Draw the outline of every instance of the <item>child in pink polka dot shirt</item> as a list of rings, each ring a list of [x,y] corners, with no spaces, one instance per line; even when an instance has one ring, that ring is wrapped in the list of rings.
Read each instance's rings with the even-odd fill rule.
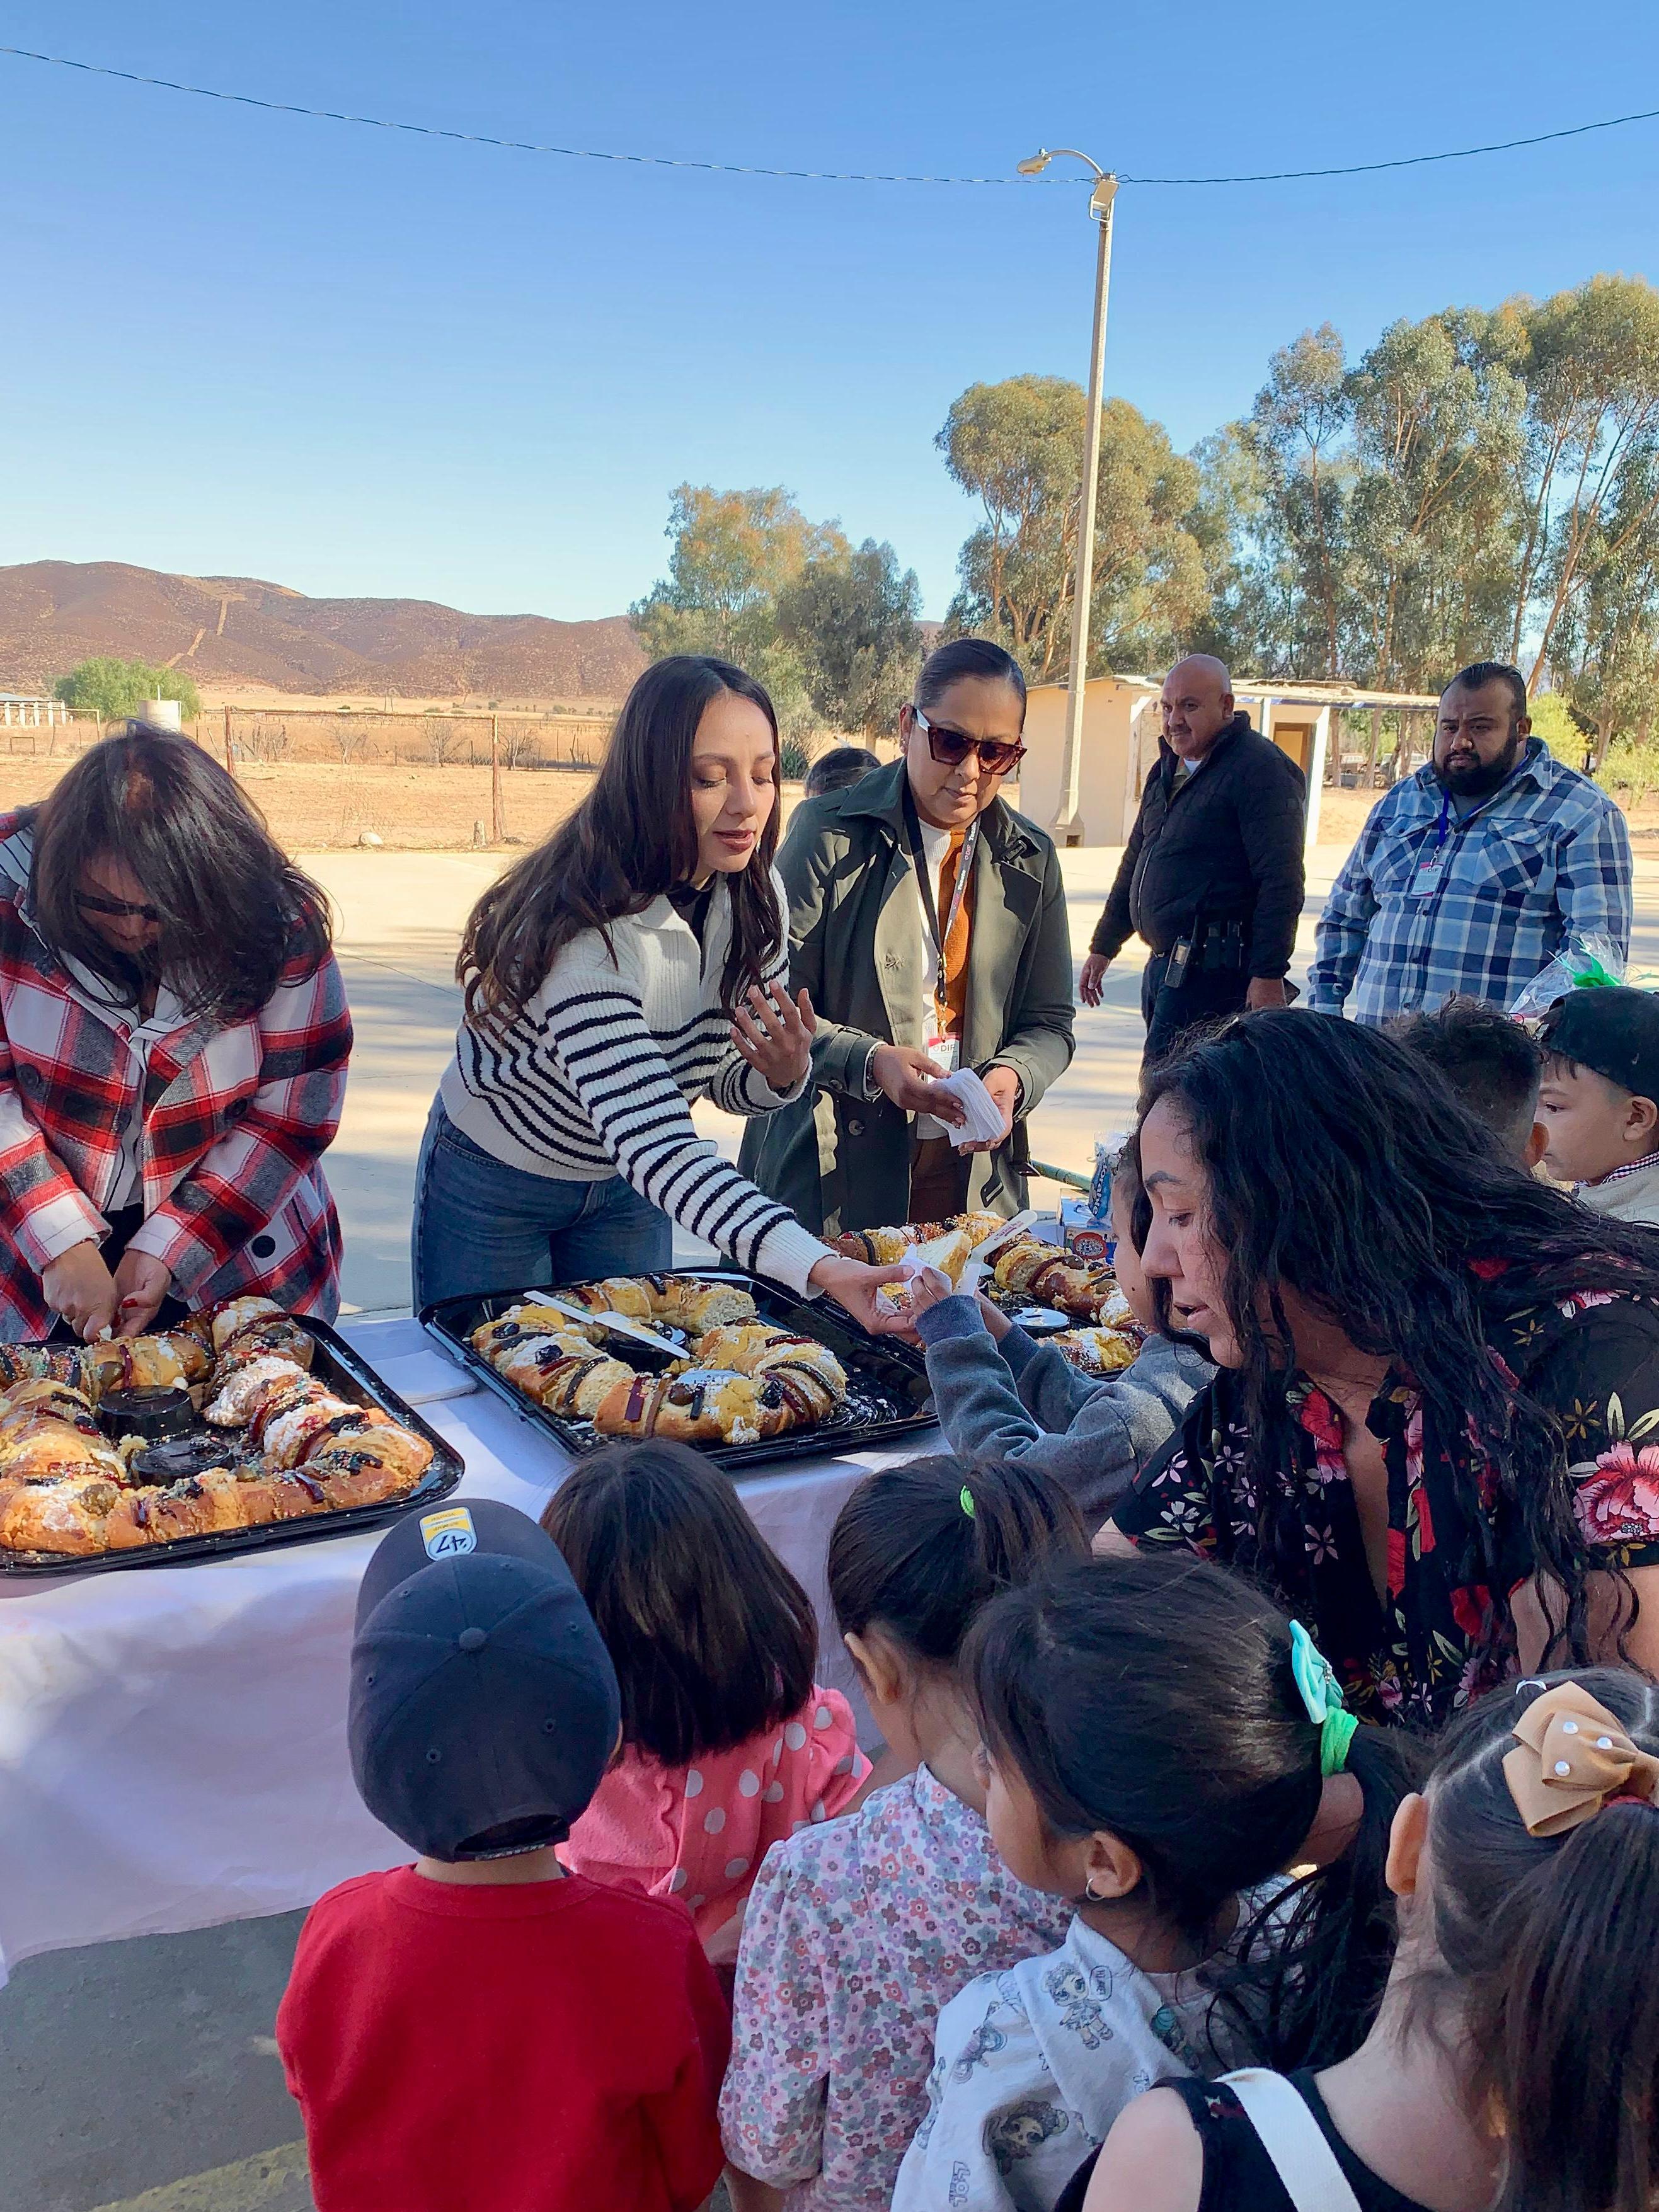
[[[714,1963],[734,1963],[747,1896],[770,1844],[846,1809],[870,1773],[846,1698],[812,1680],[818,1632],[810,1599],[759,1536],[727,1478],[689,1446],[659,1440],[600,1449],[580,1463],[547,1505],[542,1523],[562,1551],[610,1652],[622,1690],[622,1750],[559,1855],[574,1873],[682,1899]]]

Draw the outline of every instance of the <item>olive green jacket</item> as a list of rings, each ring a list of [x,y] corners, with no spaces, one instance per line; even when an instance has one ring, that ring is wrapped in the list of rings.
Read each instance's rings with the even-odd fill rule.
[[[817,1017],[811,1089],[794,1103],[748,1125],[740,1157],[744,1172],[821,1234],[903,1222],[908,1214],[910,1118],[884,1098],[865,1099],[862,1075],[872,1045],[883,1042],[921,1048],[930,960],[903,825],[903,760],[797,809],[775,863],[789,896],[792,988],[808,990]],[[1048,836],[998,799],[980,817],[963,1061],[982,1072],[994,1061],[1012,1067],[1020,1079],[1021,1099],[1010,1139],[994,1153],[973,1155],[969,1205],[1012,1214],[1025,1203],[1026,1117],[1070,1061],[1073,1048],[1073,972],[1066,899],[1058,855]]]

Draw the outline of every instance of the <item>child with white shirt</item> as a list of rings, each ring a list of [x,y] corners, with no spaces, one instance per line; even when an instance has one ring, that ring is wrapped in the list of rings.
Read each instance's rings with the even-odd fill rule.
[[[963,1660],[981,1735],[990,1835],[1012,1875],[1074,1907],[1060,1948],[972,1980],[939,2013],[926,2116],[899,2172],[892,2212],[1053,2212],[1126,2103],[1164,2077],[1212,2076],[1250,2057],[1277,2065],[1328,2063],[1358,2046],[1388,1973],[1393,1931],[1382,1868],[1390,1821],[1411,1781],[1408,1751],[1344,1713],[1334,1678],[1305,1636],[1247,1583],[1203,1561],[1146,1556],[1071,1566],[995,1601],[976,1626]],[[1320,1816],[1324,1778],[1344,1771],[1359,1781],[1364,1812],[1346,1856],[1293,1890],[1278,1876],[1303,1852]]]

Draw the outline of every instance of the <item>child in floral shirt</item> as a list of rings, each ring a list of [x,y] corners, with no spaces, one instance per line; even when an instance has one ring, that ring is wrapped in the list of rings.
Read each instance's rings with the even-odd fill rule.
[[[758,2212],[781,2189],[793,2212],[886,2212],[902,2154],[924,2112],[935,2017],[941,2004],[975,1975],[1005,1969],[1059,1942],[1071,1916],[1068,1905],[1027,1888],[1003,1868],[991,1845],[974,1764],[978,1735],[954,1680],[956,1656],[970,1621],[995,1593],[1025,1581],[1048,1560],[1083,1554],[1082,1525],[1066,1498],[1017,1462],[972,1471],[945,1456],[872,1473],[847,1502],[830,1540],[828,1576],[837,1620],[894,1757],[914,1768],[845,1818],[808,1828],[770,1850],[750,1896],[738,1967],[733,2051],[720,2106],[735,2208]]]

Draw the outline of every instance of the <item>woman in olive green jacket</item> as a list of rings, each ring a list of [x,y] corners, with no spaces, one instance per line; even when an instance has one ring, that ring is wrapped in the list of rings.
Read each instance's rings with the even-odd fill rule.
[[[1000,783],[1020,757],[1025,688],[1017,664],[998,647],[970,638],[944,646],[926,662],[900,722],[905,752],[898,762],[797,809],[776,863],[790,900],[792,988],[808,991],[816,1016],[812,1089],[795,1104],[750,1126],[740,1155],[744,1173],[821,1234],[929,1218],[966,1206],[1012,1214],[1025,1203],[1026,1118],[1073,1056],[1073,969],[1063,880],[1053,841],[999,797]],[[977,1070],[1006,1120],[1004,1137],[960,1159],[941,1139],[941,1125],[958,1114],[938,1079],[953,1063]]]

